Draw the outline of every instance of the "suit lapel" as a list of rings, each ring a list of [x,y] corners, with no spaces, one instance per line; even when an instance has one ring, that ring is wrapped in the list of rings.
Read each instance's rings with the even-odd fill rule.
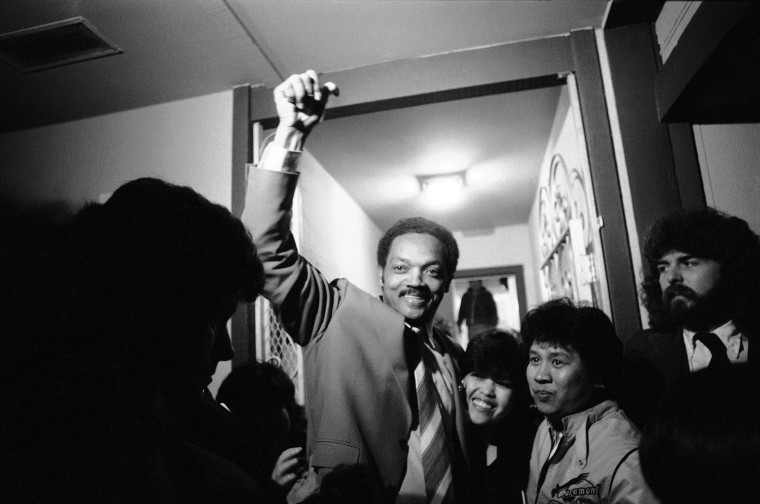
[[[655,351],[654,356],[658,362],[658,366],[666,377],[666,383],[671,384],[689,373],[689,368],[687,355],[682,336],[681,331],[654,333],[650,336],[650,341]]]
[[[459,366],[456,357],[459,357],[462,352],[444,333],[434,326],[432,337],[436,343],[443,351],[443,360],[444,364],[454,378],[454,389],[453,397],[455,410],[454,417],[459,444],[466,463],[469,468],[471,461],[469,456],[470,452],[467,448],[467,444],[469,424],[465,420],[467,413],[467,406],[463,399],[462,395],[456,390],[457,382],[461,377]]]

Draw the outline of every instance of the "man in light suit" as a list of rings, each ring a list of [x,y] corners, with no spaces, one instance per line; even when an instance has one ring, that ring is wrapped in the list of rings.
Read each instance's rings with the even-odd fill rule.
[[[649,229],[644,242],[645,272],[641,295],[643,302],[649,313],[650,329],[633,335],[625,344],[626,356],[635,374],[631,379],[637,383],[635,393],[642,405],[652,404],[663,391],[691,372],[708,367],[714,368],[730,363],[757,362],[756,336],[760,330],[760,240],[744,220],[708,208],[689,212],[680,211],[660,218]]]
[[[330,282],[298,252],[289,226],[292,200],[298,178],[296,167],[305,138],[322,115],[328,96],[337,89],[332,85],[321,86],[315,71],[292,76],[275,89],[274,96],[280,121],[273,141],[267,148],[259,165],[250,171],[243,221],[250,230],[265,269],[266,281],[263,295],[273,303],[287,332],[303,347],[308,424],[307,449],[311,463],[320,476],[341,465],[366,467],[384,501],[405,503],[452,502],[464,499],[467,486],[467,472],[464,416],[466,408],[457,392],[459,373],[457,360],[463,352],[457,343],[432,326],[433,317],[453,277],[458,260],[458,246],[450,231],[421,217],[398,221],[382,238],[377,249],[382,298],[374,297],[341,278]],[[422,360],[433,381],[438,422],[443,432],[441,458],[449,463],[441,469],[443,478],[431,488],[427,461],[422,457],[426,440],[420,418],[426,406],[418,407],[417,398],[421,380],[416,375]]]

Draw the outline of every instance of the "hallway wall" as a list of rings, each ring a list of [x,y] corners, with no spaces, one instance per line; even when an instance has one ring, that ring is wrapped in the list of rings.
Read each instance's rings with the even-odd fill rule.
[[[760,124],[729,124],[725,125],[697,125],[693,126],[706,200],[707,204],[719,210],[739,217],[747,221],[756,234],[760,232],[760,163]]]
[[[528,223],[519,225],[497,227],[487,234],[464,234],[460,232],[454,233],[460,247],[460,261],[458,270],[488,268],[518,265],[522,266],[525,276],[525,284],[528,309],[540,302],[538,286],[534,275],[535,267],[535,260],[531,246],[531,237]]]
[[[76,208],[87,200],[97,200],[100,195],[111,192],[124,182],[143,176],[158,177],[174,183],[191,186],[211,200],[229,207],[231,190],[231,91],[211,95],[39,128],[0,135],[0,167],[4,173],[0,185],[0,195],[28,202],[46,202],[63,200]]]
[[[303,210],[301,225],[301,253],[330,280],[341,277],[347,278],[362,289],[372,294],[379,295],[380,291],[376,254],[377,245],[383,233],[349,195],[307,150],[304,155],[299,166],[300,176],[299,185]]]

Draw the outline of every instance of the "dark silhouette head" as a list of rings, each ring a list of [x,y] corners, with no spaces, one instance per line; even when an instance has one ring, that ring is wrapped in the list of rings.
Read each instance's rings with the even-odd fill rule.
[[[156,179],[142,178],[127,183],[117,189],[106,203],[86,205],[74,219],[70,243],[82,329],[82,351],[132,370],[130,376],[158,376],[157,383],[165,393],[197,393],[207,385],[218,361],[230,359],[233,355],[225,325],[239,302],[254,300],[263,285],[263,270],[249,235],[241,223],[225,207],[211,202],[193,190]]]
[[[217,401],[224,404],[240,421],[244,428],[259,442],[264,456],[273,466],[276,459],[285,448],[303,445],[301,437],[303,431],[301,407],[297,405],[295,398],[295,386],[285,371],[279,366],[266,362],[250,361],[235,367],[222,383],[216,397]]]
[[[3,495],[15,502],[144,502],[172,501],[187,485],[175,485],[175,477],[184,482],[188,478],[169,469],[172,464],[187,457],[175,438],[167,435],[168,406],[186,397],[198,398],[217,362],[232,355],[225,324],[239,301],[253,299],[261,287],[264,276],[253,246],[242,224],[220,205],[215,205],[188,188],[175,186],[155,179],[140,179],[121,186],[106,204],[89,204],[71,219],[51,220],[37,216],[9,218],[0,217],[5,240],[0,241],[0,271],[15,270],[14,276],[2,275],[0,297],[15,314],[3,332],[5,361],[16,361],[14,368],[4,367],[3,383],[14,391],[3,399],[6,455],[8,487],[3,483]]]

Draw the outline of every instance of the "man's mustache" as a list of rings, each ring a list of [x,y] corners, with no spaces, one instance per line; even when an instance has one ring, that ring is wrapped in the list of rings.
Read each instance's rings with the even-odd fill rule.
[[[695,300],[699,298],[696,292],[690,288],[684,285],[680,284],[675,284],[667,287],[663,293],[663,297],[664,301],[669,302],[673,300],[676,296],[680,296],[691,300]]]

